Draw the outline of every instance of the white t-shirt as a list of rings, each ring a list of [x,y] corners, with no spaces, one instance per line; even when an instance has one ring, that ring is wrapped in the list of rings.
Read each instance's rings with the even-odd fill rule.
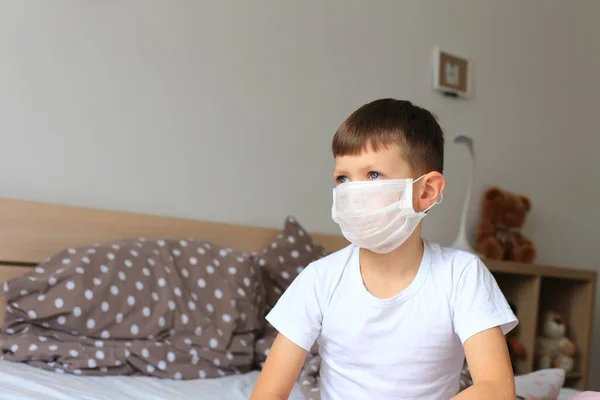
[[[464,360],[463,344],[472,335],[492,327],[500,326],[505,334],[517,325],[517,320],[491,273],[476,255],[447,248],[425,241],[425,251],[417,274],[409,286],[391,299],[379,299],[368,292],[362,280],[359,263],[359,248],[351,245],[307,266],[284,293],[267,317],[268,322],[288,339],[308,351],[317,339],[322,360],[320,375],[322,400],[405,399],[448,400],[458,392],[459,376]]]

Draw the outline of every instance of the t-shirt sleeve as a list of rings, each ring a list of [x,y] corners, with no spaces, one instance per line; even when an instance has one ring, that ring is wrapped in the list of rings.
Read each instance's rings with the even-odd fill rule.
[[[321,330],[322,314],[321,307],[319,302],[317,272],[313,265],[309,265],[294,279],[289,287],[282,295],[274,307],[266,317],[267,321],[281,334],[294,343],[306,350],[309,352],[313,344],[319,335]]]
[[[478,256],[468,265],[463,270],[457,282],[453,312],[454,329],[463,344],[467,339],[480,332],[498,326],[502,329],[503,334],[507,334],[517,325],[518,321],[516,317],[492,274]]]

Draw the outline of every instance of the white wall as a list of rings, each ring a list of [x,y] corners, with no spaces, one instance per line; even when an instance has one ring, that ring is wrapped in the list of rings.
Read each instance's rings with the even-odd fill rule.
[[[595,161],[600,145],[599,25],[600,3],[594,0],[524,2],[519,0],[407,1],[242,1],[230,2],[166,1],[0,0],[0,196],[279,227],[287,214],[295,214],[311,231],[338,232],[329,217],[331,194],[330,140],[339,123],[360,104],[382,96],[406,97],[435,111],[451,139],[457,130],[473,133],[479,162],[476,196],[491,183],[531,196],[534,208],[526,230],[537,242],[540,262],[599,269],[600,208],[598,204],[600,169]],[[463,148],[448,144],[446,158],[447,189],[444,203],[429,215],[424,233],[430,238],[449,244],[456,233],[468,165]],[[431,49],[437,45],[472,58],[475,66],[475,98],[466,102],[441,97],[429,90]],[[596,336],[593,380],[600,382],[600,335]],[[473,225],[479,210],[472,209]]]

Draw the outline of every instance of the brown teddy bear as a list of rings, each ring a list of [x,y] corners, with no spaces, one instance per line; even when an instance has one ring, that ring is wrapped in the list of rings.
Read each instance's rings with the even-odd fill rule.
[[[532,241],[519,232],[525,223],[527,214],[531,209],[531,201],[526,197],[508,192],[496,187],[490,187],[484,192],[482,204],[482,218],[476,229],[476,239],[475,250],[486,258],[498,260],[506,260],[530,263],[534,261],[536,256],[536,249]]]
[[[536,338],[536,345],[535,349],[536,361],[536,367],[539,369],[560,368],[566,371],[567,373],[572,371],[574,367],[574,357],[576,350],[575,344],[566,336],[566,325],[562,316],[555,312],[549,311],[544,313],[541,325],[541,335]]]

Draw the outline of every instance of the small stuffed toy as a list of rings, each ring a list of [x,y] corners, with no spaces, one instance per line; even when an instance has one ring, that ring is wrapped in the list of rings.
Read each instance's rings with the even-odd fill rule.
[[[526,358],[527,353],[524,347],[517,337],[518,327],[512,330],[506,335],[506,339],[510,358],[513,369],[513,372],[516,372],[516,361]],[[509,301],[509,305],[516,316],[517,314],[517,308],[513,303]]]
[[[526,220],[527,215],[531,209],[531,201],[526,197],[508,192],[496,187],[491,187],[484,192],[482,204],[482,218],[476,229],[476,237],[475,250],[485,258],[499,260],[506,260],[530,263],[534,261],[536,254],[536,249],[532,241],[525,237],[521,232]]]
[[[566,325],[562,316],[554,311],[549,311],[543,314],[541,329],[543,335],[536,338],[536,347],[535,351],[537,368],[539,369],[558,368],[563,369],[567,373],[572,371],[574,367],[574,357],[576,350],[575,344],[566,337]]]

